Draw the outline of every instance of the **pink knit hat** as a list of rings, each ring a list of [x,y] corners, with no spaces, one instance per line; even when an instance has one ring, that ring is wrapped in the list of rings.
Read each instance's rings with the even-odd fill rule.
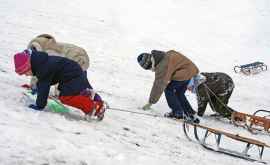
[[[14,55],[15,71],[17,74],[21,75],[25,73],[30,70],[31,70],[31,68],[30,55],[28,51],[24,51],[24,52],[17,53]]]

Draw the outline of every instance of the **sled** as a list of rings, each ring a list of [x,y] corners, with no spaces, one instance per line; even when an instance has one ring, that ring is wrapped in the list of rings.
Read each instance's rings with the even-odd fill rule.
[[[70,112],[70,109],[65,106],[57,100],[55,99],[57,98],[49,97],[47,102],[47,106],[48,108],[51,112],[60,113],[66,113]],[[32,94],[31,91],[32,90],[25,90],[27,91],[23,92],[24,95],[28,97],[32,100],[36,100],[37,96],[36,94]]]
[[[89,115],[85,115],[81,110],[62,104],[57,98],[50,96],[49,96],[47,100],[47,104],[44,111],[46,111],[60,114],[67,118],[67,119],[74,120],[93,121],[99,121],[103,120],[103,116],[99,118],[95,117],[97,116]],[[34,102],[36,100],[37,96],[37,95],[32,93],[31,90],[27,89],[23,93],[24,95],[32,101]],[[106,106],[105,104],[104,106]]]
[[[234,111],[231,116],[231,120],[233,124],[237,126],[241,126],[245,127],[252,133],[256,133],[256,131],[265,131],[266,133],[270,133],[270,111],[264,110],[258,110],[253,114],[252,115],[240,112]],[[262,114],[259,116],[260,112]]]
[[[234,68],[234,72],[236,73],[240,73],[240,72],[246,75],[250,75],[251,73],[265,71],[267,70],[267,65],[266,65],[262,62],[253,62],[255,63],[251,63],[243,65],[235,66]]]
[[[195,140],[197,142],[206,149],[212,151],[219,153],[225,154],[231,156],[254,162],[258,162],[266,164],[268,162],[266,162],[262,159],[263,157],[264,149],[266,148],[270,148],[270,146],[265,143],[262,142],[257,140],[230,133],[220,130],[212,128],[198,124],[191,123],[184,121],[183,122],[183,128],[185,135],[190,141],[194,141]],[[245,144],[241,151],[225,148],[221,146],[221,143],[225,136],[228,140],[232,141]],[[194,138],[191,137],[189,133],[190,127],[193,127],[193,133]],[[211,144],[209,141],[211,141],[211,137],[213,139]],[[201,134],[198,133],[199,129]],[[252,149],[254,148],[258,149],[256,150]],[[257,155],[253,153],[256,153],[257,150]],[[252,150],[254,152],[249,152]]]

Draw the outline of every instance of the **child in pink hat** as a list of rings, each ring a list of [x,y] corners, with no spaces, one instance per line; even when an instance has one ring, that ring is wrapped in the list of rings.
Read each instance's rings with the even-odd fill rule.
[[[38,78],[37,87],[37,95],[36,104],[28,105],[31,109],[42,111],[47,104],[47,101],[51,85],[58,84],[58,89],[60,92],[59,96],[59,100],[64,104],[75,107],[83,111],[87,115],[96,117],[100,120],[102,120],[104,116],[106,106],[104,102],[101,98],[93,89],[80,65],[76,62],[67,58],[54,56],[50,56],[45,52],[36,51],[32,50],[25,50],[24,52],[18,53],[14,55],[15,71],[18,75],[35,76]]]

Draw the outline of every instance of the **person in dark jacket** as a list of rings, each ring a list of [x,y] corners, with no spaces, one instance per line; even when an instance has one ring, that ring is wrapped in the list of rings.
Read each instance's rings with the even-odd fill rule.
[[[231,77],[228,75],[224,73],[218,72],[209,73],[205,72],[203,72],[191,78],[191,81],[188,86],[188,89],[197,95],[198,109],[198,113],[197,111],[198,116],[203,116],[205,112],[208,103],[209,103],[212,110],[218,114],[216,115],[222,115],[223,117],[230,118],[232,113],[234,110],[227,106],[228,103],[234,88],[234,83]]]
[[[193,118],[194,113],[195,113],[185,96],[185,92],[188,84],[191,78],[199,72],[197,66],[189,59],[180,53],[173,50],[167,52],[152,50],[150,54],[148,53],[143,53],[138,56],[137,60],[139,64],[142,68],[147,70],[151,70],[155,72],[155,78],[150,95],[148,102],[143,108],[145,110],[150,109],[151,105],[156,103],[164,92],[168,104],[172,111],[163,115],[166,117],[181,119],[185,117],[189,117]]]
[[[46,106],[51,84],[52,85],[58,84],[58,90],[60,91],[59,100],[63,103],[77,108],[81,110],[86,114],[90,116],[95,116],[102,120],[105,110],[105,106],[100,96],[96,93],[94,91],[82,69],[78,63],[74,61],[64,57],[54,56],[48,56],[47,52],[34,51],[29,49],[22,52],[18,53],[14,55],[15,70],[17,74],[21,75],[32,76],[32,75],[38,77],[37,88],[37,97],[35,105],[31,105],[28,107],[38,110],[42,110]]]

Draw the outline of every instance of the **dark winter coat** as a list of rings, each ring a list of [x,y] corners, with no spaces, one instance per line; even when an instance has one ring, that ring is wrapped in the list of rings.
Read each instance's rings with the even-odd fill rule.
[[[205,73],[201,73],[206,79],[206,81],[198,86],[196,91],[197,95],[198,107],[198,115],[202,116],[204,113],[206,109],[206,107],[209,101],[212,110],[217,112],[225,117],[230,117],[232,110],[228,107],[225,106],[227,105],[234,88],[234,84],[232,78],[228,75],[224,73],[219,72],[209,73],[203,72]]]
[[[36,103],[40,108],[44,108],[46,106],[50,88],[51,85],[59,84],[58,89],[60,92],[60,96],[68,96],[77,95],[83,90],[87,88],[92,88],[87,79],[86,75],[84,74],[82,69],[78,63],[72,60],[62,57],[54,56],[50,56],[45,52],[32,51],[34,52],[31,55],[31,67],[33,75],[38,78],[37,86],[38,92]]]

